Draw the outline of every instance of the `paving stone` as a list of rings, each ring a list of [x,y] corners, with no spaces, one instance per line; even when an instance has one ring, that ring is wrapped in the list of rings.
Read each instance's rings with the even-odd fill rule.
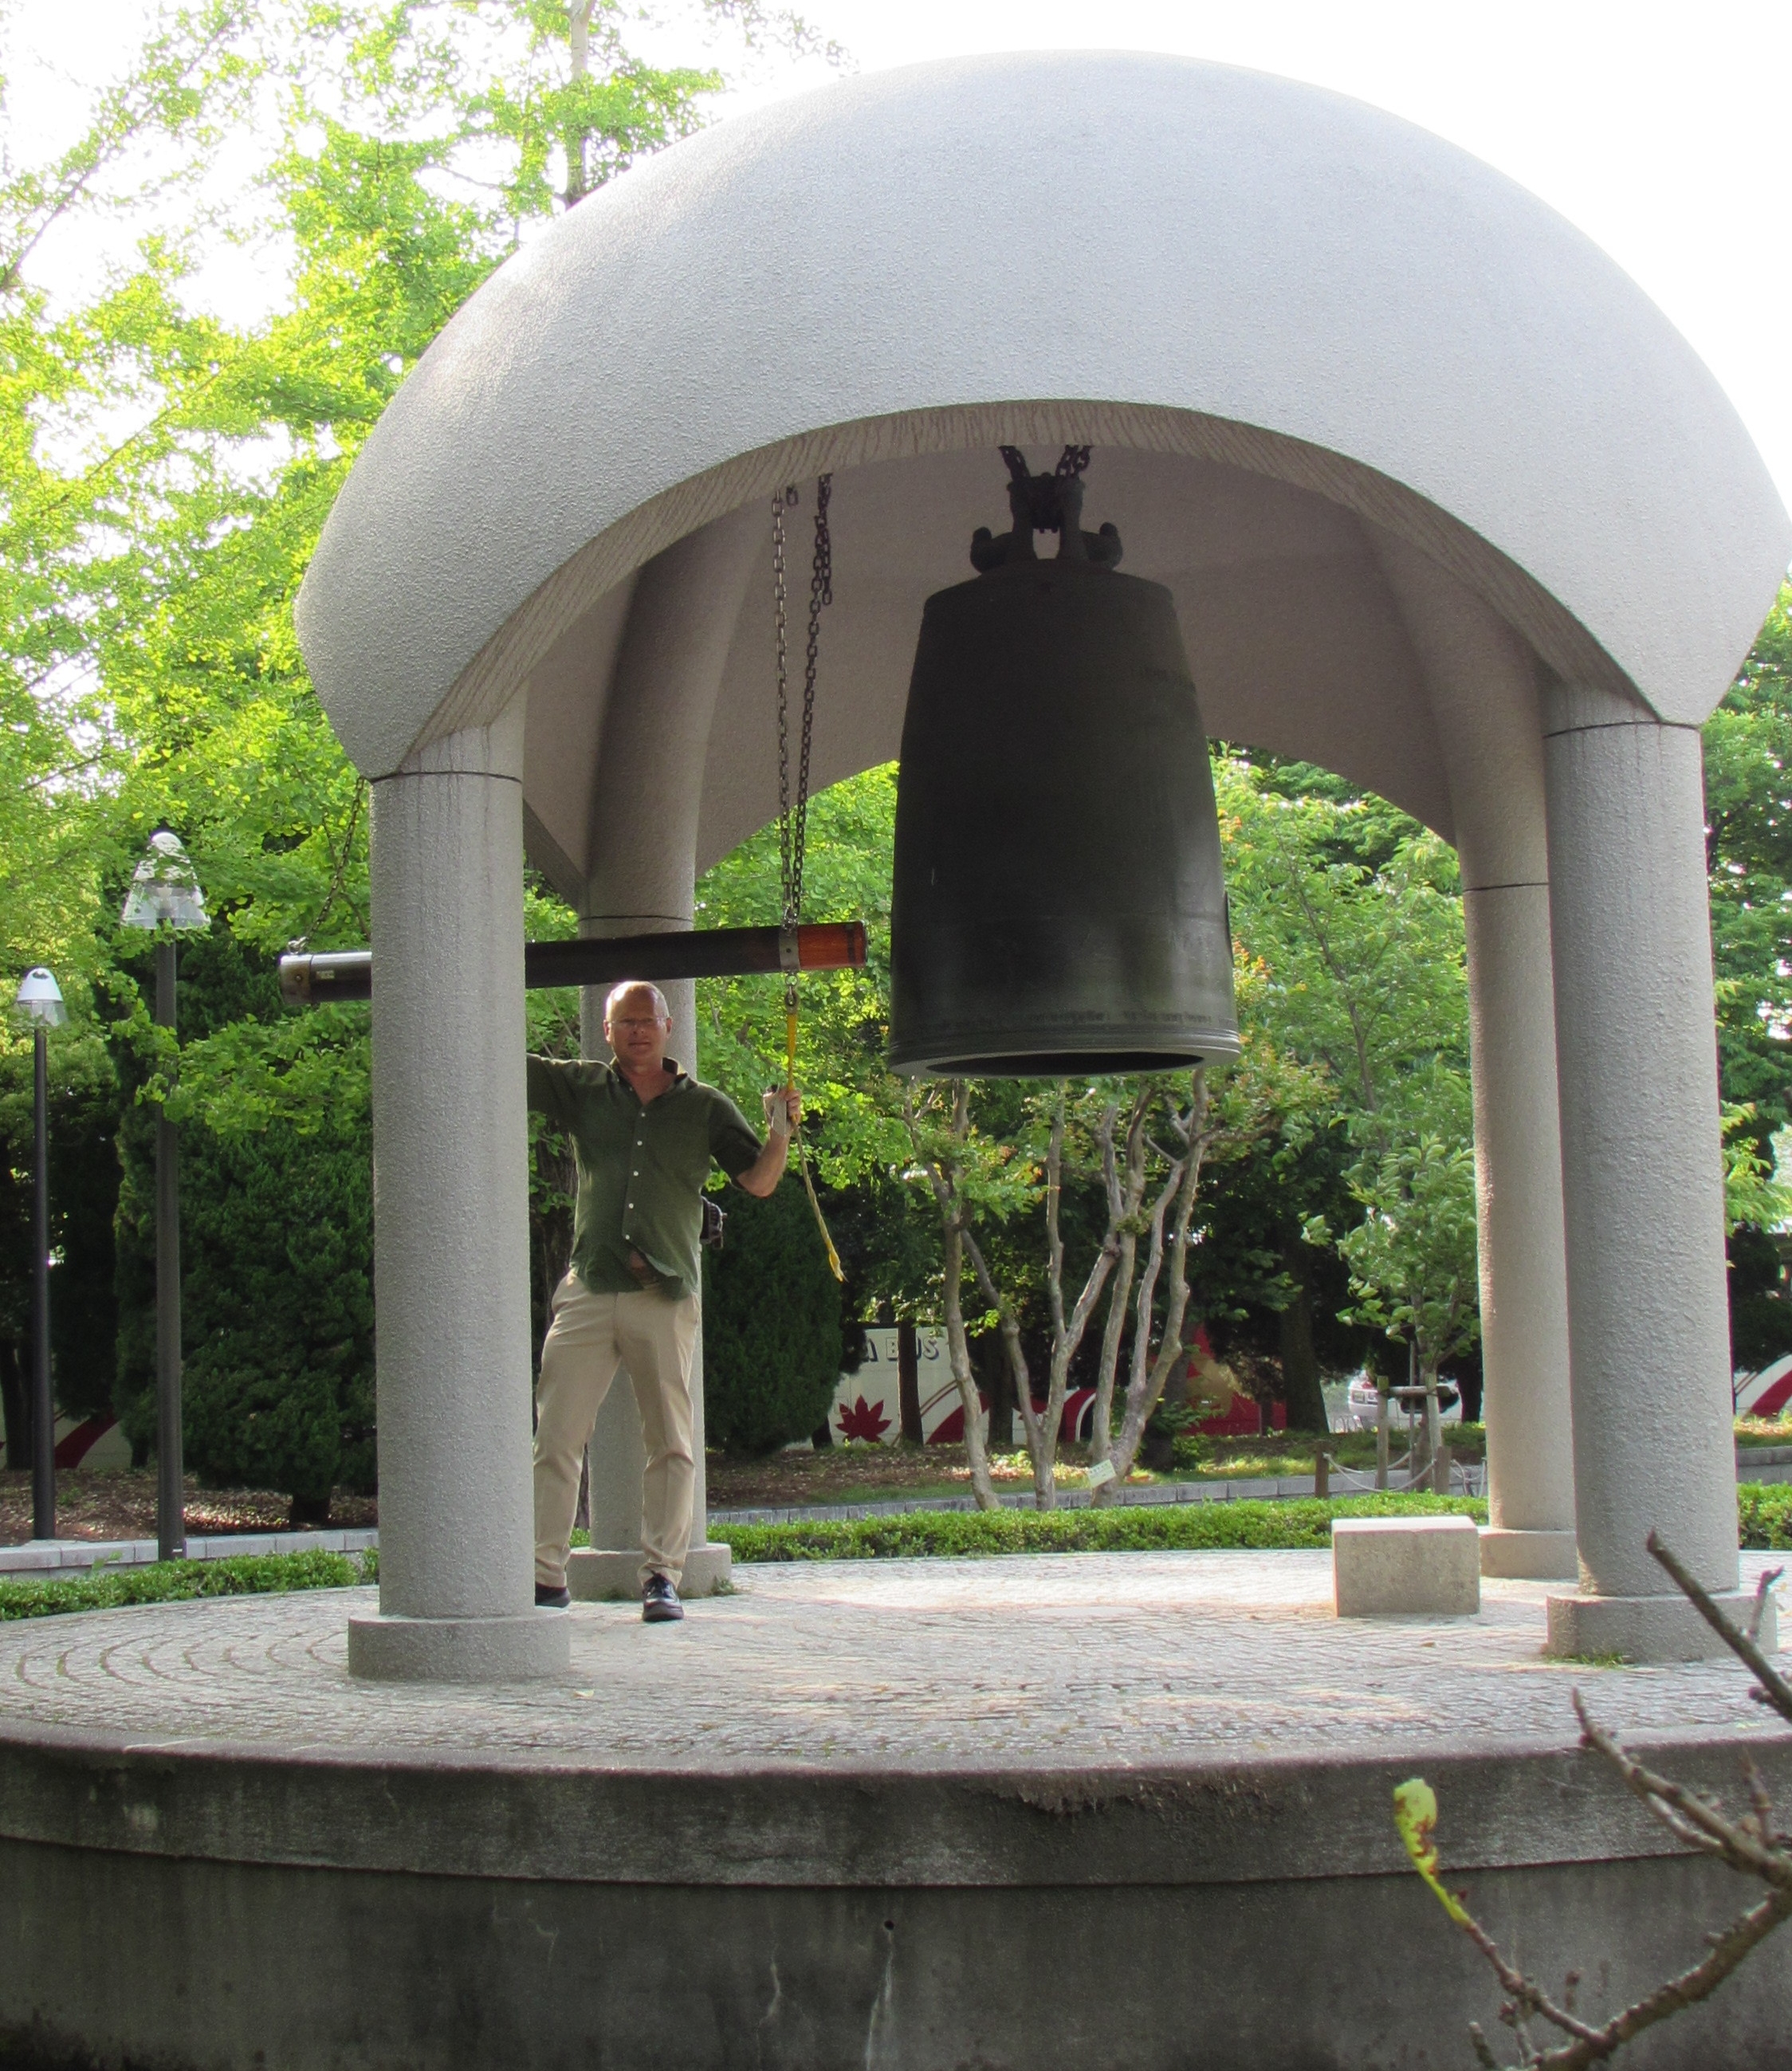
[[[1573,1745],[1572,1688],[1583,1687],[1601,1716],[1622,1732],[1733,1731],[1738,1738],[1780,1730],[1748,1697],[1746,1673],[1726,1660],[1618,1671],[1544,1659],[1544,1597],[1556,1585],[1488,1579],[1476,1617],[1366,1624],[1335,1617],[1329,1552],[1194,1552],[739,1566],[736,1594],[693,1604],[683,1625],[645,1627],[631,1606],[590,1604],[570,1611],[572,1670],[564,1681],[493,1690],[357,1683],[346,1672],[347,1614],[373,1603],[371,1590],[215,1599],[26,1621],[0,1626],[0,1729],[51,1725],[121,1735],[135,1745],[223,1741],[346,1750],[482,1749],[508,1760],[638,1769],[857,1761],[901,1768],[1126,1760],[1147,1764],[1267,1753],[1404,1749],[1471,1737]],[[1744,1556],[1748,1586],[1774,1556]]]

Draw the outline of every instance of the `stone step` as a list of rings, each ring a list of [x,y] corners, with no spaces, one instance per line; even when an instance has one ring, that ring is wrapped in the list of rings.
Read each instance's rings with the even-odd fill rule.
[[[60,1540],[27,1541],[23,1545],[0,1548],[0,1575],[90,1570],[97,1567],[126,1568],[153,1565],[158,1557],[158,1542],[154,1539],[107,1541]],[[378,1547],[379,1534],[375,1528],[327,1529],[189,1537],[186,1557],[199,1560],[316,1551],[351,1554]]]

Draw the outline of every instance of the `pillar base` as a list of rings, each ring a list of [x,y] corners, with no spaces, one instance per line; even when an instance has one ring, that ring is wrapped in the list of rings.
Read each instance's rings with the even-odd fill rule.
[[[1697,1660],[1727,1653],[1724,1642],[1689,1601],[1677,1593],[1644,1597],[1552,1596],[1547,1599],[1548,1635],[1544,1652],[1552,1657],[1616,1658],[1637,1663]],[[1718,1593],[1714,1599],[1734,1625],[1745,1631],[1754,1607],[1753,1595],[1740,1591]],[[1768,1655],[1779,1651],[1776,1610],[1770,1597],[1762,1618],[1757,1643]]]
[[[1480,1533],[1480,1565],[1482,1576],[1507,1578],[1576,1581],[1579,1576],[1576,1536],[1573,1530],[1518,1529],[1489,1527]]]
[[[569,1632],[563,1614],[531,1609],[510,1616],[424,1618],[380,1614],[350,1618],[348,1665],[351,1675],[374,1679],[488,1684],[542,1679],[569,1671]]]
[[[641,1555],[638,1548],[625,1550],[575,1548],[568,1558],[567,1586],[576,1601],[639,1601]],[[732,1551],[726,1544],[703,1543],[690,1548],[679,1591],[684,1598],[700,1597],[725,1591],[731,1585]]]

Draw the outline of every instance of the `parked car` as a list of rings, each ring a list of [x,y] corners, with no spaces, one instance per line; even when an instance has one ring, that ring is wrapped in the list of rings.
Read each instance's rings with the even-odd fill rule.
[[[1374,1430],[1379,1419],[1379,1392],[1376,1379],[1365,1371],[1351,1377],[1347,1395],[1347,1428],[1358,1430]],[[1462,1422],[1462,1407],[1459,1392],[1453,1383],[1440,1379],[1438,1393],[1441,1422],[1447,1424]],[[1391,1422],[1397,1427],[1404,1421],[1405,1411],[1397,1396],[1391,1406]]]

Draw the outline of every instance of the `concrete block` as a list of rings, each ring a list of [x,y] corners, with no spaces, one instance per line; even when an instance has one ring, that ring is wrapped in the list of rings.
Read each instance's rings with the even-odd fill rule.
[[[1484,1576],[1538,1580],[1576,1580],[1578,1573],[1576,1536],[1572,1530],[1548,1530],[1486,1528],[1480,1532],[1481,1572]]]
[[[1339,1617],[1395,1614],[1472,1615],[1479,1610],[1479,1536],[1473,1519],[1461,1516],[1336,1519],[1332,1526],[1335,1606]]]
[[[638,1549],[575,1548],[569,1556],[567,1570],[568,1588],[576,1601],[637,1601],[640,1593],[640,1555]],[[726,1544],[707,1543],[690,1548],[679,1588],[681,1597],[693,1598],[710,1595],[728,1585],[732,1571],[732,1551]]]

